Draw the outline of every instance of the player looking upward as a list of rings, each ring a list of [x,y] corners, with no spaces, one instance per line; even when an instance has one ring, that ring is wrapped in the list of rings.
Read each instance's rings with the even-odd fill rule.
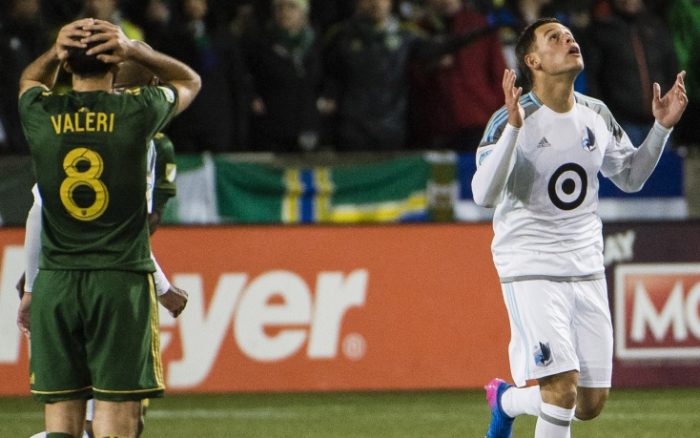
[[[603,262],[602,224],[597,212],[599,171],[625,192],[639,191],[649,177],[660,157],[672,128],[680,119],[687,104],[683,72],[679,73],[672,88],[661,97],[659,84],[654,83],[652,110],[656,121],[643,143],[636,149],[603,102],[574,92],[573,82],[584,66],[580,48],[569,29],[550,17],[534,23],[524,30],[516,46],[520,69],[532,84],[532,91],[522,96],[522,88],[515,86],[516,74],[507,69],[502,77],[506,105],[492,116],[477,152],[477,169],[472,182],[475,203],[496,208],[493,219],[494,236],[492,251],[510,321],[511,335],[509,350],[511,372],[517,388],[495,378],[486,387],[487,399],[492,412],[487,438],[510,437],[513,419],[521,414],[538,415],[535,432],[537,438],[569,437],[572,419],[589,420],[599,415],[606,401],[611,384],[613,340]],[[537,386],[524,387],[527,380],[537,380]]]
[[[42,203],[42,248],[39,270],[31,296],[30,328],[32,332],[30,378],[33,397],[44,402],[47,437],[81,436],[85,412],[85,398],[96,398],[94,428],[96,436],[135,437],[140,411],[140,399],[162,396],[164,389],[158,344],[156,300],[150,273],[154,271],[148,236],[146,194],[146,147],[151,138],[177,113],[189,106],[200,88],[200,78],[191,68],[142,44],[127,39],[119,27],[101,20],[81,19],[61,28],[54,46],[25,69],[20,80],[20,114],[32,156]],[[112,94],[114,66],[125,60],[137,61],[155,73],[167,85],[141,88],[135,93]],[[58,67],[64,61],[72,76],[73,90],[64,96],[51,93]]]

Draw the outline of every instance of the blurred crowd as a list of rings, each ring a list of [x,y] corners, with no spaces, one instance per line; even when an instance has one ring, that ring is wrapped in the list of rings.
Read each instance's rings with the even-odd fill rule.
[[[700,2],[693,0],[474,0],[4,0],[0,9],[0,154],[24,154],[28,152],[17,116],[17,82],[24,67],[49,47],[61,25],[78,17],[90,16],[120,24],[125,33],[189,64],[203,77],[203,89],[193,105],[166,128],[179,153],[261,151],[277,152],[352,151],[380,151],[412,149],[475,150],[490,115],[503,104],[502,75],[506,67],[518,69],[513,47],[517,36],[526,25],[543,16],[555,16],[572,29],[583,51],[586,69],[576,82],[577,91],[605,100],[635,143],[640,144],[654,120],[651,113],[652,82],[659,82],[663,91],[669,88],[680,68],[687,70],[688,93],[691,104],[674,137],[675,144],[700,145],[699,134],[692,126],[700,118]]]

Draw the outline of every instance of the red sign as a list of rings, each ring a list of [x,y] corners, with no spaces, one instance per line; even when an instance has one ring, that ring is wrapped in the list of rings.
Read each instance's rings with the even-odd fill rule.
[[[168,391],[197,392],[427,389],[479,387],[495,376],[509,377],[507,346],[510,335],[508,321],[490,251],[491,225],[451,225],[261,227],[163,228],[154,235],[154,254],[172,282],[189,292],[189,302],[181,317],[174,319],[161,309],[161,347]],[[27,347],[14,324],[18,300],[13,286],[23,269],[22,231],[0,230],[0,254],[2,266],[2,319],[7,325],[0,333],[0,394],[28,394]]]
[[[615,288],[616,354],[619,359],[662,359],[667,360],[700,358],[700,263],[667,263],[665,264],[620,264],[615,269]]]

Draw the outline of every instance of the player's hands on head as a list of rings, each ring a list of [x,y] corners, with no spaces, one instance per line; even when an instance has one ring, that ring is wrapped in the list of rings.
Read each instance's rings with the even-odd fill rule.
[[[91,18],[85,18],[68,23],[60,29],[57,36],[55,45],[56,55],[60,61],[65,61],[68,56],[68,52],[69,48],[84,48],[88,45],[81,40],[91,35],[90,32],[85,30],[85,26],[93,24],[94,20]]]
[[[159,296],[159,301],[169,312],[176,319],[186,306],[188,298],[188,295],[186,291],[171,284],[171,288],[164,294]]]
[[[505,106],[508,112],[508,123],[517,128],[522,127],[524,116],[524,111],[519,102],[520,97],[522,93],[522,87],[515,87],[516,77],[517,77],[515,71],[511,69],[506,69],[504,72],[502,83],[505,99]]]
[[[675,83],[667,93],[662,98],[660,94],[660,86],[657,82],[653,84],[653,89],[652,112],[657,122],[666,128],[672,128],[680,119],[688,103],[688,99],[684,83],[685,71],[681,71],[677,75]]]
[[[83,44],[97,43],[95,46],[90,48],[86,53],[88,55],[96,55],[99,60],[105,63],[112,64],[116,64],[128,60],[135,47],[138,43],[127,38],[121,27],[106,21],[94,19],[93,22],[83,25],[83,30],[88,31],[89,35],[80,39]]]

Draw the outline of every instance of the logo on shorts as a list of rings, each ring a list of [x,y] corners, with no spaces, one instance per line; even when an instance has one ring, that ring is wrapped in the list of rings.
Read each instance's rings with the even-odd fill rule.
[[[535,347],[534,356],[535,364],[538,366],[545,367],[551,364],[553,360],[550,347],[548,343],[539,342],[539,345]]]

